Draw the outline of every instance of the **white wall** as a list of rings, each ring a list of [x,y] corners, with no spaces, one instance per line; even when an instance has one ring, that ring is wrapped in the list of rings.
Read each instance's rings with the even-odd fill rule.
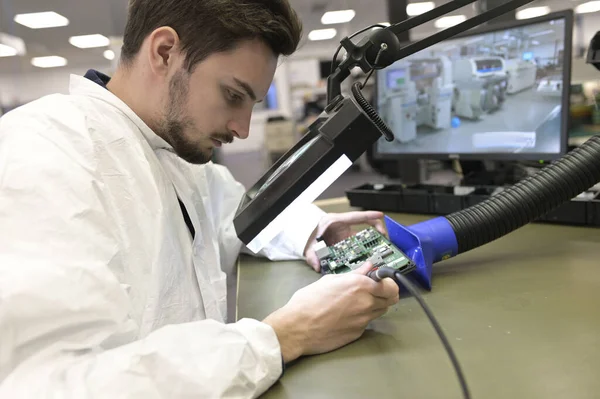
[[[0,74],[0,104],[7,106],[26,103],[46,95],[56,93],[60,93],[64,94],[68,93],[70,74],[84,75],[87,69],[78,69],[58,68],[34,73],[14,74]]]
[[[596,32],[600,31],[600,13],[598,12],[596,13],[582,14],[582,22],[583,42],[586,49],[589,45],[590,41],[596,33]]]
[[[317,86],[320,80],[320,73],[319,60],[315,58],[308,58],[304,59],[291,59],[288,61],[289,67],[289,82],[292,87],[313,87]]]

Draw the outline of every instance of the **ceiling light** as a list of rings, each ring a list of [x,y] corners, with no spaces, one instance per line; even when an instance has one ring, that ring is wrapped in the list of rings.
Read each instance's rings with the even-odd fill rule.
[[[334,24],[345,23],[351,21],[355,16],[355,11],[351,9],[347,9],[349,10],[331,11],[327,12],[322,16],[321,21],[322,24]]]
[[[539,7],[532,7],[517,11],[516,14],[516,19],[526,19],[533,18],[545,15],[549,13],[551,9],[547,6],[541,6]]]
[[[336,29],[332,28],[327,28],[329,29],[320,29],[309,32],[308,36],[309,40],[314,41],[322,40],[326,40],[334,38],[337,34],[337,33]]]
[[[600,11],[600,1],[588,1],[590,2],[583,3],[575,7],[575,12],[578,13],[590,13]]]
[[[102,35],[98,34],[94,34],[90,35],[74,36],[69,38],[69,43],[76,47],[85,49],[86,48],[104,47],[110,45],[110,39]]]
[[[534,33],[529,35],[529,37],[536,37],[545,35],[555,33],[555,31],[553,30],[544,30],[546,31],[542,31]]]
[[[50,11],[48,12],[43,12],[20,14],[15,15],[14,20],[15,22],[30,28],[33,29],[39,29],[57,27],[67,26],[69,24],[69,20],[63,16],[55,12]]]
[[[541,43],[539,41],[533,40],[532,43],[532,45],[538,45]]]
[[[105,50],[103,54],[105,58],[112,61],[115,57],[115,54],[113,50]]]
[[[58,56],[47,56],[43,57],[38,57],[32,58],[31,63],[33,66],[41,68],[48,68],[59,67],[67,65],[67,61],[65,58]]]
[[[464,15],[456,15],[452,16],[448,16],[437,19],[434,24],[436,28],[446,28],[454,26],[466,20],[466,16]]]
[[[12,47],[5,45],[0,43],[0,57],[4,57],[15,56],[17,55],[17,50]]]
[[[21,38],[4,33],[0,33],[0,56],[4,57],[17,55],[21,56],[26,54],[26,49],[25,42]]]
[[[435,8],[435,3],[433,2],[420,2],[416,3],[411,3],[407,5],[406,10],[408,16],[416,16],[422,14]]]

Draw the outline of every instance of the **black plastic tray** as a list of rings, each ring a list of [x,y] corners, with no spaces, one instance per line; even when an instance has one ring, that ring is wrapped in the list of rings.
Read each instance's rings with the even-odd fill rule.
[[[587,202],[587,207],[588,223],[586,224],[593,226],[600,226],[600,194],[593,200]]]
[[[404,213],[446,215],[473,206],[491,197],[498,187],[477,187],[471,192],[465,195],[456,195],[454,187],[422,185],[407,186],[394,184],[390,185],[382,184],[374,185],[366,184],[346,191],[351,206],[365,209]],[[540,218],[537,222],[578,225],[600,226],[600,193],[592,200],[576,199],[564,204]]]
[[[540,219],[539,221],[544,222],[562,224],[585,225],[588,223],[587,212],[587,201],[583,200],[573,200],[566,203],[551,211]]]
[[[402,187],[397,185],[378,185],[366,184],[350,190],[346,192],[351,206],[367,209],[383,211],[397,212],[400,208],[400,199]]]
[[[445,215],[460,211],[465,207],[464,196],[459,195],[455,195],[453,187],[436,187],[432,190],[431,197],[431,204],[433,213],[441,215]]]

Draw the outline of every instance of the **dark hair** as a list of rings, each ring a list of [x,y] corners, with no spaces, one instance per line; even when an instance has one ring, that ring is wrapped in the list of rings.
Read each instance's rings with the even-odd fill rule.
[[[126,64],[131,62],[140,50],[143,42],[155,29],[165,26],[171,27],[178,33],[183,51],[186,53],[186,68],[191,72],[195,65],[211,54],[231,50],[243,40],[257,38],[263,40],[272,50],[276,56],[292,54],[296,50],[302,34],[302,25],[296,13],[291,7],[288,0],[130,0],[127,21],[124,34],[121,60]]]

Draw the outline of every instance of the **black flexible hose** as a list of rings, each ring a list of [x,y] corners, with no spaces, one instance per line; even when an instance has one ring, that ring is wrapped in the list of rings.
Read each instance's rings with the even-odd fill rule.
[[[352,86],[351,90],[354,97],[358,104],[373,122],[381,133],[385,138],[389,142],[393,141],[394,137],[393,133],[369,102],[366,100],[361,91],[362,85],[360,82],[355,82]]]
[[[594,136],[582,145],[533,175],[483,202],[458,212],[446,216],[456,235],[458,246],[458,253],[463,253],[492,241],[539,218],[560,205],[575,197],[600,181],[600,136]]]

